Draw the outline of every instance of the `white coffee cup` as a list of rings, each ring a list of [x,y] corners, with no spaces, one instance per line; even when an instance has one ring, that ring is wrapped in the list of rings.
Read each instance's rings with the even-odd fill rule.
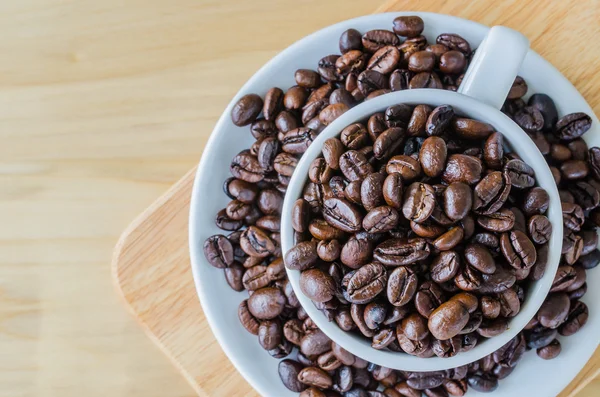
[[[563,233],[561,204],[556,185],[544,158],[533,142],[521,128],[499,110],[505,100],[529,47],[529,42],[523,35],[507,27],[497,26],[492,28],[478,49],[457,92],[429,89],[406,90],[391,93],[371,99],[347,111],[322,131],[301,158],[289,183],[282,211],[281,240],[284,254],[293,247],[293,230],[291,224],[291,215],[294,202],[301,196],[311,162],[320,155],[323,143],[329,138],[338,136],[343,128],[350,124],[364,120],[373,113],[383,111],[389,106],[402,103],[408,104],[451,105],[458,114],[489,123],[504,136],[506,144],[535,170],[537,184],[549,193],[550,203],[547,215],[553,225],[553,231],[549,244],[548,261],[545,275],[538,281],[530,283],[525,300],[518,315],[511,319],[507,330],[502,334],[480,342],[470,351],[462,352],[451,358],[420,358],[415,356],[372,348],[369,339],[341,330],[335,322],[330,322],[301,291],[299,285],[300,271],[286,269],[290,281],[302,306],[318,327],[341,347],[370,362],[390,368],[411,371],[426,371],[441,370],[461,366],[477,360],[500,348],[521,331],[538,310],[549,291],[560,260]]]

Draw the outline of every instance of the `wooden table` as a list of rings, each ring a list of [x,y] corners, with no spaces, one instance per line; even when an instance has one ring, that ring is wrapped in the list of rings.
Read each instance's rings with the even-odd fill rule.
[[[127,315],[113,291],[108,264],[117,237],[128,222],[195,164],[218,116],[234,93],[260,66],[280,50],[310,32],[338,21],[374,11],[374,2],[353,0],[254,1],[214,0],[23,0],[0,2],[0,48],[4,57],[0,65],[0,203],[0,304],[0,396],[22,397],[39,396],[194,396],[193,391]],[[600,89],[587,83],[600,68],[598,52],[582,53],[585,46],[561,46],[561,35],[544,39],[529,21],[550,17],[551,9],[538,0],[535,13],[518,13],[516,2],[482,1],[468,7],[482,10],[482,23],[502,19],[531,37],[534,48],[546,39],[555,43],[541,52],[573,81],[599,113]],[[462,15],[465,0],[406,2],[406,9],[424,9]],[[555,13],[556,23],[565,25],[564,35],[574,35],[588,23],[598,23],[598,2],[591,2],[588,14],[578,25],[564,13]],[[578,396],[589,397],[600,394],[598,379]]]

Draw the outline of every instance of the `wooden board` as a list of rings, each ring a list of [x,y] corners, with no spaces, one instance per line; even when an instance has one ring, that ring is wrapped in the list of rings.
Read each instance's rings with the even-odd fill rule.
[[[123,234],[114,252],[113,274],[119,293],[129,309],[149,336],[173,362],[199,395],[216,396],[230,395],[243,396],[257,395],[235,370],[219,347],[204,319],[195,291],[190,268],[187,243],[187,225],[190,195],[195,169],[192,169],[175,185],[132,223]],[[458,0],[443,2],[432,0],[416,2],[394,0],[384,4],[376,11],[414,10],[446,13],[475,20],[489,25],[502,24],[519,30],[529,37],[533,47],[567,76],[583,94],[598,114],[600,104],[600,77],[596,73],[600,68],[600,48],[588,44],[582,38],[594,39],[600,32],[597,22],[600,6],[597,2],[589,2],[586,7],[576,8],[577,1],[535,1],[511,2],[484,1],[474,2]],[[593,396],[600,394],[600,385],[594,379],[600,375],[600,349],[580,374],[560,396]]]

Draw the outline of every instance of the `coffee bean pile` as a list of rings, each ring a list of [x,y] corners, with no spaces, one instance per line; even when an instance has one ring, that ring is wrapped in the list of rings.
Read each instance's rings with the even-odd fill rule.
[[[418,17],[399,17],[394,20],[394,28],[403,56],[396,69],[378,81],[384,88],[376,88],[377,69],[363,75],[360,91],[357,76],[366,70],[350,70],[341,81],[329,80],[330,56],[321,60],[315,71],[298,70],[295,76],[297,85],[285,91],[275,87],[262,97],[253,94],[242,97],[232,109],[232,121],[238,125],[249,125],[251,134],[256,140],[252,147],[237,154],[231,164],[232,176],[224,185],[225,194],[233,201],[216,215],[215,225],[230,234],[210,236],[204,244],[204,253],[211,266],[223,269],[227,283],[236,291],[247,290],[250,297],[239,304],[238,315],[241,323],[247,331],[257,336],[260,344],[275,358],[283,359],[297,349],[297,356],[282,360],[279,365],[279,376],[285,386],[303,397],[374,397],[421,396],[422,392],[429,396],[463,395],[469,387],[483,391],[492,391],[498,386],[498,380],[508,376],[526,349],[538,347],[529,343],[529,333],[539,333],[541,326],[532,322],[529,330],[519,335],[499,351],[471,365],[445,371],[414,373],[394,371],[368,363],[344,350],[328,339],[315,325],[300,305],[286,277],[279,242],[279,226],[281,206],[286,187],[301,154],[314,138],[343,106],[335,106],[320,117],[326,106],[342,103],[349,107],[367,98],[394,90],[424,86],[455,90],[462,78],[462,73],[447,73],[462,59],[458,52],[464,56],[464,72],[471,57],[470,45],[456,34],[442,34],[430,45],[422,35],[423,21]],[[586,252],[577,263],[588,270],[598,264],[600,256],[591,240],[592,222],[600,226],[600,215],[593,211],[585,216],[586,226],[581,234]],[[352,28],[341,35],[340,53],[362,49],[367,62],[372,57],[370,37],[389,34],[369,33],[363,46],[363,35]],[[432,72],[419,72],[414,68],[421,54],[413,60],[412,71],[404,60],[422,49],[435,55],[436,63]],[[525,81],[517,78],[504,108],[507,113],[526,106],[520,99],[526,92]],[[557,342],[549,339],[537,345],[549,351],[556,350]],[[350,311],[340,311],[339,321],[353,324]],[[585,321],[581,315],[570,315],[571,322],[583,325]],[[577,294],[569,293],[575,303],[585,292],[585,288],[579,288]],[[451,52],[444,59],[442,68],[441,56]],[[387,348],[393,348],[398,345],[392,342]],[[582,151],[573,147],[573,154]],[[600,164],[596,157],[591,164]],[[397,310],[398,321],[403,314]],[[301,378],[297,377],[306,368]]]
[[[545,190],[535,186],[534,171],[513,153],[504,153],[504,137],[487,123],[458,116],[450,105],[437,106],[399,104],[343,129],[339,138],[329,138],[323,145],[322,156],[312,162],[303,196],[295,202],[292,222],[298,243],[285,254],[285,265],[292,270],[300,270],[300,289],[314,302],[326,305],[334,319],[340,311],[349,309],[354,324],[337,321],[341,328],[369,338],[374,349],[384,349],[396,341],[403,352],[421,357],[450,357],[473,348],[481,337],[492,337],[506,330],[510,319],[519,313],[527,281],[540,279],[546,267],[548,243],[553,227],[545,215],[550,199]],[[535,242],[543,251],[539,258]]]

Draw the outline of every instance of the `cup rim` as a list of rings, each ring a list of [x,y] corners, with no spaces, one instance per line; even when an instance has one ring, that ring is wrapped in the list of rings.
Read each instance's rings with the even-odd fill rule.
[[[563,235],[562,212],[558,190],[548,165],[537,147],[528,135],[513,121],[499,110],[460,93],[435,89],[420,89],[392,92],[366,101],[352,108],[335,120],[320,133],[300,159],[288,186],[282,209],[281,224],[281,240],[283,256],[293,245],[293,230],[291,224],[291,216],[293,204],[301,195],[303,187],[308,179],[308,169],[312,161],[320,155],[324,141],[329,138],[338,136],[344,127],[361,120],[392,105],[404,103],[410,104],[451,105],[459,113],[491,124],[495,129],[503,134],[505,141],[535,172],[537,185],[545,189],[551,197],[547,215],[553,227],[552,235],[548,243],[548,261],[544,275],[540,280],[532,282],[520,312],[510,320],[506,331],[477,345],[471,350],[449,358],[432,357],[426,359],[406,354],[373,349],[366,339],[340,329],[335,322],[330,322],[299,289],[299,271],[286,268],[287,275],[301,305],[319,328],[332,340],[348,351],[372,363],[394,369],[413,371],[424,371],[443,370],[468,364],[490,354],[503,346],[519,333],[536,314],[549,292],[560,261]]]

